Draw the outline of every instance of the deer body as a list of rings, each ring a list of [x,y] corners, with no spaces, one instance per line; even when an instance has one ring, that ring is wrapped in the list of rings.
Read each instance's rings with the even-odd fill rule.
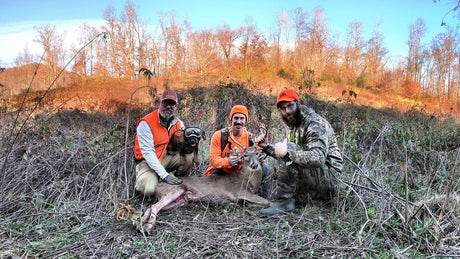
[[[179,185],[171,185],[163,182],[159,183],[155,190],[154,195],[160,200],[151,206],[144,214],[146,221],[145,228],[148,232],[155,224],[157,212],[182,206],[190,202],[202,201],[212,203],[224,203],[229,201],[236,202],[245,201],[259,205],[270,206],[272,202],[255,194],[259,189],[262,177],[262,168],[258,158],[258,152],[254,147],[249,147],[243,152],[243,167],[239,172],[221,176],[192,176],[182,177],[183,183]]]

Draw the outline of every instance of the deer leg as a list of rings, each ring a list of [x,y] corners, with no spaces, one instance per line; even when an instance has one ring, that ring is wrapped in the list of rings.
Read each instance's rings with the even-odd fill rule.
[[[145,211],[144,216],[146,220],[145,219],[144,230],[148,233],[150,233],[150,231],[153,227],[156,221],[157,216],[158,212],[169,205],[181,196],[185,191],[185,190],[181,188],[178,188],[173,190],[173,191],[162,196],[160,200]]]
[[[247,191],[247,192],[240,193],[240,194],[238,197],[239,200],[244,200],[252,203],[258,205],[271,206],[272,204],[272,202],[260,196],[259,196]]]
[[[194,200],[196,195],[194,195],[194,193],[190,191],[185,191],[185,192],[180,195],[182,196],[180,196],[169,204],[162,208],[162,210],[167,210],[175,208],[180,207],[186,204],[191,200]]]

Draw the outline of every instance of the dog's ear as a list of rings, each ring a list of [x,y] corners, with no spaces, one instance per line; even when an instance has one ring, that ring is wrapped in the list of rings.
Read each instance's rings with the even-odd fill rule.
[[[201,130],[202,135],[201,133],[202,136],[202,139],[205,140],[206,140],[206,135],[204,130],[200,128]]]

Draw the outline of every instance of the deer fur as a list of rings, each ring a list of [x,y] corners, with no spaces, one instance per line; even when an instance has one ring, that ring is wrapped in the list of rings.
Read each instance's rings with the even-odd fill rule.
[[[205,176],[203,175],[182,177],[183,183],[179,185],[172,185],[162,182],[158,184],[155,190],[154,195],[158,198],[158,202],[154,204],[144,212],[145,222],[144,229],[148,232],[152,229],[156,221],[157,215],[161,210],[166,210],[179,207],[192,202],[202,201],[212,203],[224,203],[230,201],[235,202],[246,201],[258,205],[271,206],[272,202],[256,194],[260,186],[262,178],[262,167],[259,161],[259,151],[254,147],[249,147],[239,154],[243,160],[243,167],[239,172],[221,176]]]

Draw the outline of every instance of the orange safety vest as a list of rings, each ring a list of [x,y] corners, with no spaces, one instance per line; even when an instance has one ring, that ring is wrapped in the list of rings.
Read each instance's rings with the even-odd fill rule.
[[[156,110],[145,116],[138,121],[137,127],[141,121],[146,121],[150,127],[151,131],[152,131],[154,143],[155,153],[160,162],[161,162],[166,150],[168,144],[171,137],[176,131],[180,129],[180,125],[179,120],[173,125],[171,125],[169,131],[164,126],[160,124],[160,120],[158,110]],[[134,155],[137,160],[143,160],[144,158],[141,151],[138,140],[138,136],[136,134],[135,145],[135,150]]]

